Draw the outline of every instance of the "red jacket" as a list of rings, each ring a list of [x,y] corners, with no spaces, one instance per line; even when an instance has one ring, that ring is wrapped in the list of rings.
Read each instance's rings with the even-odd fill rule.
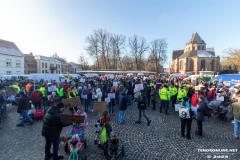
[[[201,93],[196,94],[195,92],[192,96],[191,103],[192,106],[196,107],[198,104],[199,103],[198,98],[203,96],[202,95]]]
[[[207,96],[208,101],[209,100],[213,100],[215,97],[215,92],[214,88],[212,88],[208,91]]]
[[[34,91],[32,92],[30,97],[33,102],[40,102],[41,101],[43,96],[42,93],[43,92],[38,91]]]
[[[62,87],[64,89],[64,93],[65,91],[67,94],[68,86],[69,88],[68,84],[64,83],[63,82]]]

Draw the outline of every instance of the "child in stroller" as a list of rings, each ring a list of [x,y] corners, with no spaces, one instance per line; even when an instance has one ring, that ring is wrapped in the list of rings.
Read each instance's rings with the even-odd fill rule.
[[[86,127],[87,125],[88,127],[88,121],[86,111],[85,113],[83,107],[79,106],[75,114],[73,115],[81,116],[85,116],[84,123],[75,123],[73,124],[73,128],[69,131],[68,135],[68,139],[71,139],[66,143],[65,148],[66,153],[68,150],[69,147],[71,153],[73,149],[76,145],[76,149],[79,154],[81,147],[83,143],[85,148],[86,148],[86,139],[84,135],[84,131]]]

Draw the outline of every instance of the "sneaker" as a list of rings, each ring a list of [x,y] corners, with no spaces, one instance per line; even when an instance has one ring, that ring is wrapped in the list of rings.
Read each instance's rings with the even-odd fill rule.
[[[24,124],[22,123],[20,123],[16,125],[17,127],[22,126],[24,126]]]
[[[140,124],[141,122],[140,121],[136,121],[135,123]]]
[[[148,121],[147,125],[149,126],[151,122],[151,121],[152,120]]]

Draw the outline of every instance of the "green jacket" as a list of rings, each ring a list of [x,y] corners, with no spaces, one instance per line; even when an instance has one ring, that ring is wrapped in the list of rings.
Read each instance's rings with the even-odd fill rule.
[[[177,100],[183,100],[184,97],[187,96],[187,91],[184,89],[179,89],[178,93]]]
[[[58,87],[56,91],[57,91],[58,96],[63,97],[64,91],[63,93],[63,89],[61,86],[60,90]]]

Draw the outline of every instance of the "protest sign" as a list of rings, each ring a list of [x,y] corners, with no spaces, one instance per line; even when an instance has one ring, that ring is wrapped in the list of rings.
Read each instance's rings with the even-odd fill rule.
[[[102,113],[101,112],[108,110],[107,109],[107,103],[104,101],[94,101],[94,111]]]
[[[118,80],[114,80],[113,83],[113,85],[115,88],[118,84]]]
[[[81,83],[85,83],[85,79],[83,78],[81,78],[80,81]]]
[[[73,108],[78,106],[81,105],[80,99],[78,96],[76,97],[66,99],[62,99],[62,101],[64,104],[66,108]]]
[[[8,87],[6,85],[5,89],[9,96],[10,95],[15,95],[18,91],[16,88]]]
[[[199,86],[195,86],[195,91],[199,91],[200,89],[200,87]]]
[[[138,91],[143,90],[143,84],[135,84],[135,89]]]
[[[61,114],[61,120],[64,121],[75,123],[84,123],[85,119],[85,117],[83,116],[73,115],[65,114]]]
[[[108,93],[108,97],[111,99],[115,99],[115,93]]]

